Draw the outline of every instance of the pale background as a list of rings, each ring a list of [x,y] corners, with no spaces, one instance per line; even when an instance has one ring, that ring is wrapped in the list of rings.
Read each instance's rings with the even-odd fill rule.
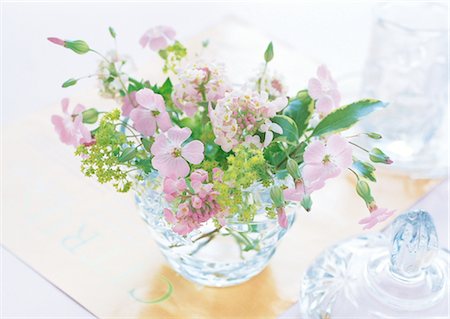
[[[63,90],[59,87],[66,79],[91,73],[96,68],[96,60],[88,56],[78,56],[70,52],[55,47],[45,40],[47,36],[58,36],[69,39],[84,39],[99,51],[104,52],[112,45],[107,29],[111,24],[117,30],[120,50],[133,56],[137,66],[144,64],[150,52],[139,47],[137,42],[142,32],[153,25],[170,24],[177,30],[180,40],[187,39],[231,16],[256,28],[274,40],[289,46],[318,63],[325,62],[341,80],[358,74],[363,67],[369,42],[374,3],[368,2],[339,4],[316,2],[297,4],[286,2],[260,3],[146,3],[103,3],[19,3],[2,3],[2,125],[18,121],[26,114],[56,103],[63,97],[81,92],[95,84],[90,80],[83,82],[75,88]],[[60,318],[84,318],[92,316],[63,293],[42,278],[8,252],[2,249],[2,313],[15,318],[23,317]]]

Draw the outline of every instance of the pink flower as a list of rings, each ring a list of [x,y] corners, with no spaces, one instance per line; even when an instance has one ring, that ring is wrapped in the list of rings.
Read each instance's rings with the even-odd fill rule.
[[[191,199],[192,205],[194,208],[199,209],[203,206],[203,202],[201,198],[197,196],[193,196]]]
[[[64,46],[65,46],[65,41],[59,38],[55,37],[48,37],[47,40],[57,45]]]
[[[202,169],[198,169],[194,171],[190,174],[191,181],[197,181],[204,182],[208,180],[208,172]]]
[[[50,118],[60,138],[61,142],[70,145],[77,147],[81,144],[88,144],[93,141],[91,133],[82,122],[82,113],[85,108],[83,105],[79,104],[76,105],[72,113],[68,113],[69,100],[66,98],[61,101],[62,110],[65,116],[54,115]]]
[[[139,106],[131,111],[129,115],[133,121],[133,125],[136,130],[145,136],[154,136],[157,126],[164,132],[168,130],[172,125],[169,115],[165,108],[165,104],[162,96],[153,92],[152,90],[145,88],[135,93],[135,98]]]
[[[278,221],[279,225],[283,228],[288,228],[288,221],[284,206],[279,208],[277,208],[277,213]]]
[[[166,48],[174,40],[176,33],[174,29],[170,27],[166,26],[157,26],[146,31],[140,39],[139,42],[144,49],[148,45],[150,49],[157,52]]]
[[[339,135],[336,134],[329,137],[326,142],[321,140],[316,140],[307,146],[304,155],[304,166],[302,170],[302,175],[306,185],[315,190],[322,188],[327,179],[336,177],[340,174],[342,170],[348,168],[352,162],[352,150],[347,140]]]
[[[130,93],[124,97],[123,101],[122,110],[122,115],[126,117],[129,117],[132,110],[134,110],[138,105],[137,101],[136,100],[136,92],[132,92]]]
[[[340,94],[337,87],[337,83],[335,81],[332,77],[329,70],[325,65],[320,65],[317,70],[317,78],[310,78],[308,85],[308,92],[311,97],[316,101],[316,109],[318,113],[324,116],[331,112],[335,108],[339,106],[340,100]]]
[[[186,65],[177,72],[179,83],[175,85],[172,95],[172,100],[177,107],[185,112],[187,116],[192,116],[197,112],[200,102],[214,102],[224,97],[225,93],[231,90],[231,86],[229,85],[228,81],[224,75],[224,69],[220,65],[216,65],[212,63],[208,63],[200,61],[197,61]]]
[[[162,176],[175,177],[184,177],[188,175],[190,170],[188,162],[194,164],[198,164],[202,162],[204,157],[204,145],[199,141],[195,140],[183,145],[182,144],[188,139],[192,132],[189,128],[181,128],[174,126],[167,131],[167,136],[164,134],[159,134],[156,138],[151,148],[151,152],[154,156],[152,160],[153,167],[157,169]]]
[[[395,211],[390,211],[386,208],[379,208],[375,206],[371,211],[370,216],[364,218],[359,221],[359,224],[364,225],[363,229],[369,229],[376,225],[376,224],[384,221],[391,216],[392,216]]]
[[[184,178],[173,178],[167,177],[164,179],[163,186],[163,191],[165,194],[165,199],[169,202],[173,201],[173,200],[187,188],[186,182]]]

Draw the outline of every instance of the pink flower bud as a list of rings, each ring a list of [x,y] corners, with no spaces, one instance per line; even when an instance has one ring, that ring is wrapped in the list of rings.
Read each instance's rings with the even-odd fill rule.
[[[53,37],[49,37],[46,39],[53,43],[57,45],[63,46],[65,45],[65,41],[59,38]]]
[[[193,207],[197,209],[201,208],[203,205],[203,201],[197,196],[193,196],[191,200],[192,204]]]

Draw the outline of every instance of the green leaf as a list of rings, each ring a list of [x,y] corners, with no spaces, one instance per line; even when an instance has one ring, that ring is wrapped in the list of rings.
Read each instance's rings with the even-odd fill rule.
[[[132,159],[136,156],[137,151],[136,148],[132,147],[128,147],[130,148],[126,148],[118,158],[118,161],[122,163],[125,162],[126,162]]]
[[[287,157],[285,152],[281,147],[279,143],[270,143],[269,146],[264,149],[264,157],[267,162],[275,167],[281,166],[278,168],[282,169],[286,168],[286,161]]]
[[[143,146],[146,151],[150,152],[151,144],[152,144],[150,138],[141,138],[141,141]]]
[[[116,37],[116,33],[114,29],[110,26],[108,29],[110,34],[112,37],[113,38],[115,39]]]
[[[264,54],[264,58],[266,63],[268,63],[273,59],[274,55],[273,45],[272,42],[270,42]]]
[[[375,169],[375,167],[369,163],[364,162],[357,160],[355,160],[352,165],[354,170],[360,175],[369,180],[373,182],[376,182],[376,178],[374,173]]]
[[[321,136],[327,134],[337,133],[341,131],[345,130],[349,128],[357,122],[364,116],[368,115],[375,110],[385,107],[387,104],[378,100],[370,99],[366,99],[347,105],[335,110],[331,113],[321,120],[314,130],[312,136]]]
[[[82,112],[82,119],[83,123],[92,124],[96,123],[98,119],[99,112],[94,108],[90,108]]]
[[[281,134],[276,134],[275,132],[275,137],[279,136],[283,136],[287,138],[287,140],[293,142],[297,142],[299,138],[298,133],[298,129],[296,124],[293,119],[287,116],[283,115],[276,115],[270,120],[273,122],[277,124],[283,129],[283,133]]]
[[[86,42],[82,40],[77,40],[73,41],[65,41],[64,46],[69,49],[78,54],[84,54],[90,51],[90,48]]]
[[[392,164],[393,162],[383,151],[378,148],[374,148],[370,151],[369,156],[370,160],[375,163],[381,163],[388,164]]]
[[[284,109],[283,114],[293,119],[297,126],[298,132],[299,137],[303,135],[307,128],[311,117],[314,112],[314,102],[308,94],[309,93],[305,90],[298,92],[297,96],[291,99],[290,100],[286,108]]]
[[[65,88],[72,86],[76,84],[77,84],[77,80],[72,78],[69,79],[62,84],[62,87]]]

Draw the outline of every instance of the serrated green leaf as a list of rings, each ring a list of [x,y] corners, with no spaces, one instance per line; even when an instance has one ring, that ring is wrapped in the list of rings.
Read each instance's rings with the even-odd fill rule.
[[[136,156],[137,151],[136,148],[132,147],[129,147],[124,150],[118,158],[118,161],[122,163],[126,162],[132,159]]]
[[[312,136],[320,136],[328,134],[336,133],[340,132],[349,128],[357,122],[363,117],[378,109],[385,107],[387,104],[378,100],[370,99],[365,99],[342,107],[335,110],[331,113],[321,120],[314,130]]]
[[[314,102],[308,94],[306,90],[299,92],[296,97],[292,98],[289,102],[286,108],[284,109],[283,114],[293,119],[297,126],[298,132],[299,137],[303,135],[307,128],[311,117],[314,112]]]
[[[274,55],[273,45],[271,41],[265,51],[264,56],[265,62],[268,63],[273,59]]]
[[[293,142],[297,142],[299,138],[297,126],[293,119],[285,115],[276,115],[270,120],[273,122],[277,124],[282,128],[283,132],[282,134],[275,134],[275,137],[279,136],[283,136],[287,138],[287,140]]]

